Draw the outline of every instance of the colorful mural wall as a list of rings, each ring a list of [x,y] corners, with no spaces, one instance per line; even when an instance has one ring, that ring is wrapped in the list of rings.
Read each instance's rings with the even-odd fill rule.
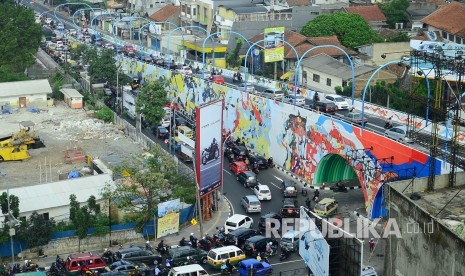
[[[234,138],[240,138],[246,141],[247,146],[254,151],[266,157],[272,156],[276,163],[316,186],[328,179],[328,175],[336,173],[343,174],[355,174],[362,186],[367,210],[370,217],[378,217],[382,215],[382,195],[380,187],[391,178],[428,177],[430,160],[428,155],[384,137],[366,130],[361,134],[359,128],[346,123],[309,110],[242,92],[230,87],[209,83],[197,78],[176,74],[164,69],[125,59],[122,64],[132,76],[142,75],[145,81],[160,79],[168,80],[170,85],[169,97],[177,98],[178,103],[190,114],[196,106],[218,98],[224,99],[224,133],[231,131]],[[435,160],[435,174],[440,175],[444,169],[441,160]],[[349,171],[340,171],[347,168],[346,163],[354,169]]]

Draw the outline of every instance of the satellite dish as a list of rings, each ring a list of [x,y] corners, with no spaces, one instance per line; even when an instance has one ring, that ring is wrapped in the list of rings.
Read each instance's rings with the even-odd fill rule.
[[[254,49],[253,54],[256,56],[258,56],[260,53],[259,49]]]
[[[156,32],[154,25],[149,25],[149,31],[151,34],[155,34]]]
[[[429,31],[427,32],[427,36],[431,41],[435,41],[437,40],[437,36],[435,32],[433,31]]]

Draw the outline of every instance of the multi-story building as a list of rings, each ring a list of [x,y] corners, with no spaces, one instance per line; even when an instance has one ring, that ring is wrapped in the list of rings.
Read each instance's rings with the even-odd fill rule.
[[[443,41],[456,43],[459,44],[465,44],[465,5],[458,2],[450,2],[452,3],[447,3],[436,11],[422,19],[421,21],[424,25],[423,27],[427,28],[431,32],[440,33],[443,39]]]

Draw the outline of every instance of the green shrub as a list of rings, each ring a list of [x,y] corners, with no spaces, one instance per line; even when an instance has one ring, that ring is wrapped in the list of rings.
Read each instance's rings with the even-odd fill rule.
[[[114,115],[111,109],[106,106],[103,106],[102,108],[94,113],[95,118],[102,120],[106,122],[112,122],[113,120]]]

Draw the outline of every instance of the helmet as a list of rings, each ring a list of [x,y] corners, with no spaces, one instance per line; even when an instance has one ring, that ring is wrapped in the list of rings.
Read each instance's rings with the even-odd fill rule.
[[[151,242],[147,241],[146,240],[146,244],[149,244]]]
[[[194,236],[194,233],[191,233],[190,236]]]
[[[374,241],[373,237],[372,239],[371,237],[370,241]]]
[[[106,249],[105,247],[104,252],[108,251],[107,247]],[[60,257],[58,256],[57,256],[58,258]]]

